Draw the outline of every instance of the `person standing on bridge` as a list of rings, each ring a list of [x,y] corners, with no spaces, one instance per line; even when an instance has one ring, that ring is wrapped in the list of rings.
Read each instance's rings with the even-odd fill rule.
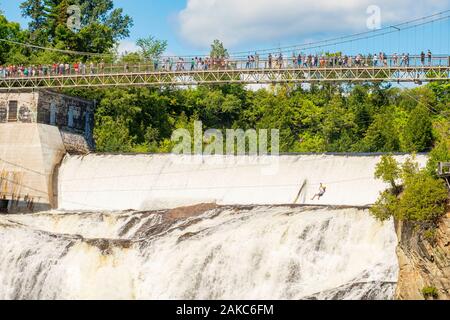
[[[95,71],[94,68],[94,64],[91,60],[89,67],[89,71],[91,75],[93,75]]]
[[[432,64],[432,54],[430,50],[429,49],[427,54],[428,60],[428,65],[431,66]]]
[[[268,65],[269,69],[272,69],[273,58],[271,53],[270,55],[269,53],[268,60]]]
[[[420,55],[421,65],[424,66],[425,64],[425,53],[422,51]]]
[[[279,69],[282,69],[283,67],[284,61],[282,53],[280,53],[278,59],[278,65]]]
[[[295,51],[292,56],[293,67],[296,68],[297,66],[297,57],[295,53]]]
[[[392,67],[392,63],[394,66],[398,66],[398,57],[397,53],[394,53],[392,58],[391,65]]]
[[[375,68],[378,64],[378,55],[375,53],[373,57],[373,65]]]

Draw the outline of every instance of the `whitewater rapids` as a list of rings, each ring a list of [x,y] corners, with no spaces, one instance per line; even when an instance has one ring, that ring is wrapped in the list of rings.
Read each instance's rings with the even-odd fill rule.
[[[143,212],[52,212],[33,215],[0,215],[0,299],[248,299],[393,299],[398,277],[398,263],[396,255],[397,240],[392,222],[378,223],[362,208],[287,206],[220,206],[209,204],[180,209]]]

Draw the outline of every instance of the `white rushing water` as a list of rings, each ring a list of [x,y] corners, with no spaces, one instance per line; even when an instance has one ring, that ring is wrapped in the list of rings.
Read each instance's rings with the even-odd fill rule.
[[[393,299],[399,270],[396,253],[397,239],[392,221],[382,224],[374,220],[363,206],[371,205],[387,186],[374,178],[375,165],[381,160],[379,156],[352,156],[314,155],[271,157],[206,157],[199,161],[194,157],[175,157],[168,155],[90,155],[85,157],[67,156],[57,172],[59,211],[28,215],[0,215],[0,299],[338,299]],[[310,200],[318,191],[321,182],[328,188],[321,199]],[[417,158],[421,166],[427,161],[424,155]],[[403,162],[408,156],[398,156],[396,160]]]
[[[180,210],[191,217],[177,215],[177,211],[101,213],[43,213],[32,216],[22,215],[0,216],[0,299],[393,299],[398,273],[396,252],[397,241],[392,222],[382,224],[374,220],[366,210],[353,208],[280,206],[227,206],[211,208],[185,208]]]

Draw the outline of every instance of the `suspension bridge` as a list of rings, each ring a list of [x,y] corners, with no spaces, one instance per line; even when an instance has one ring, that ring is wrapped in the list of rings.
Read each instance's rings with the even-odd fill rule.
[[[149,62],[137,64],[120,63],[104,64],[97,53],[83,53],[60,50],[67,54],[72,54],[79,59],[80,54],[97,57],[97,63],[56,64],[45,66],[34,66],[19,70],[4,66],[0,67],[0,91],[17,91],[44,88],[88,88],[111,87],[150,86],[166,87],[171,86],[186,86],[233,83],[242,84],[329,83],[395,82],[420,84],[428,82],[450,80],[450,9],[433,15],[376,30],[293,46],[233,53],[224,57],[193,56],[175,57],[160,57]],[[36,50],[49,50],[33,45],[27,45]],[[386,48],[397,53],[383,54]],[[430,48],[436,51],[444,53],[431,53]],[[343,48],[347,49],[345,54]]]

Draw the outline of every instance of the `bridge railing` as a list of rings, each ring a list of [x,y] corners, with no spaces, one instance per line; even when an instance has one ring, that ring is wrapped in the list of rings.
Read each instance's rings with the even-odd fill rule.
[[[356,56],[322,57],[309,56],[281,58],[275,56],[271,59],[266,58],[260,59],[256,58],[252,59],[218,59],[185,61],[181,60],[177,61],[166,59],[151,62],[134,64],[122,63],[107,64],[103,63],[95,63],[86,64],[82,63],[53,65],[29,66],[0,66],[0,78],[22,78],[91,75],[144,73],[155,72],[178,72],[224,70],[267,70],[286,69],[331,68],[398,68],[425,67],[450,67],[450,56],[442,55],[429,57],[413,56],[406,58],[402,55],[396,56],[391,55],[382,59],[371,56]]]

